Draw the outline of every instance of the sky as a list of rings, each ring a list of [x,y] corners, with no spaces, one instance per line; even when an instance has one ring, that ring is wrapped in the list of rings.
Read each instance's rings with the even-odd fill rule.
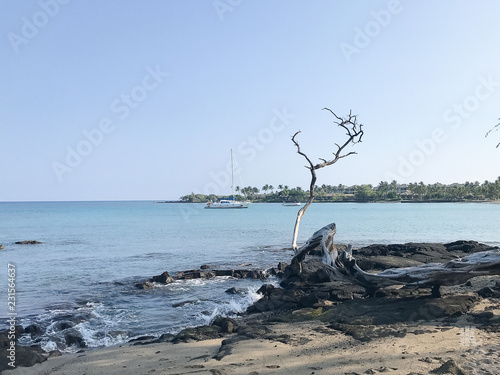
[[[377,184],[381,181],[440,183],[494,180],[500,175],[500,132],[484,135],[500,121],[500,77],[500,2],[493,0],[463,1],[389,1],[205,0],[191,1],[87,0],[0,1],[0,150],[0,201],[135,200],[173,200],[190,193],[230,194],[231,148],[236,162],[235,185],[244,186],[282,185],[308,187],[310,177],[303,158],[297,154],[290,137],[300,129],[297,139],[303,151],[314,161],[331,158],[337,143],[345,142],[345,134],[325,107],[342,116],[355,113],[365,132],[362,142],[348,149],[356,153],[318,172],[318,185]]]

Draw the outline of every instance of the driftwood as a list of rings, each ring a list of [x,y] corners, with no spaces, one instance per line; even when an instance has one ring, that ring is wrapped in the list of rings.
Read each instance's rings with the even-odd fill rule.
[[[301,263],[310,251],[321,245],[323,253],[323,261],[326,265],[328,270],[333,274],[334,278],[360,285],[369,290],[373,290],[392,285],[403,285],[421,287],[431,287],[435,289],[441,286],[448,286],[461,284],[474,277],[490,275],[500,275],[500,249],[475,253],[465,257],[452,260],[445,263],[431,263],[413,267],[390,269],[377,273],[367,273],[358,266],[352,254],[352,248],[350,244],[346,250],[337,251],[333,241],[336,230],[336,225],[332,223],[315,232],[303,246],[296,251],[292,263]]]

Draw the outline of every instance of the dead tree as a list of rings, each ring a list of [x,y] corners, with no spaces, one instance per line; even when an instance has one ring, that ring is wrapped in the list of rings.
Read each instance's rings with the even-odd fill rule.
[[[492,133],[494,131],[498,131],[500,128],[500,123],[496,125],[485,134],[485,137],[488,137],[490,133]],[[500,145],[500,141],[496,146],[497,149]],[[499,120],[500,122],[500,119]]]
[[[320,245],[323,253],[323,261],[334,278],[357,284],[362,286],[369,290],[373,290],[392,285],[403,285],[421,287],[430,287],[435,290],[442,286],[448,286],[461,284],[474,277],[490,275],[500,275],[500,249],[474,253],[468,256],[443,263],[430,263],[419,266],[389,269],[379,273],[367,273],[358,266],[352,254],[352,247],[348,246],[347,250],[337,251],[333,240],[336,228],[334,222],[315,232],[301,248],[299,255],[303,256]]]
[[[352,254],[352,247],[348,246],[346,250],[338,251],[334,244],[334,236],[336,232],[336,226],[333,222],[317,231],[299,248],[296,243],[300,221],[314,199],[314,192],[316,180],[316,170],[334,164],[339,160],[356,152],[345,152],[347,146],[361,142],[363,134],[362,125],[357,123],[357,117],[350,112],[347,118],[341,118],[329,109],[324,108],[336,117],[335,123],[346,131],[347,138],[342,145],[335,143],[337,149],[331,160],[321,159],[322,163],[314,164],[306,154],[302,152],[296,138],[300,131],[293,135],[292,141],[297,148],[297,152],[306,159],[311,176],[308,202],[298,212],[293,235],[293,244],[294,255],[291,266],[292,273],[296,275],[302,273],[302,262],[309,253],[320,246],[323,254],[323,262],[334,278],[361,285],[370,291],[392,285],[402,285],[433,288],[433,293],[438,294],[440,286],[458,285],[476,276],[495,275],[500,275],[500,249],[475,253],[466,257],[452,260],[446,263],[431,263],[418,266],[393,269],[388,269],[377,274],[364,272],[357,264]],[[487,136],[491,131],[500,129],[500,123],[487,134]]]
[[[301,263],[307,254],[301,251],[297,245],[297,239],[300,222],[306,211],[313,201],[315,197],[314,192],[317,178],[316,174],[316,170],[323,168],[330,165],[334,164],[341,159],[357,153],[353,151],[347,152],[346,149],[349,145],[353,145],[361,142],[364,133],[362,124],[358,124],[357,119],[357,115],[353,115],[351,110],[347,117],[343,118],[337,115],[328,108],[322,109],[329,111],[335,118],[334,123],[345,130],[347,139],[341,144],[335,143],[337,150],[333,153],[333,157],[329,160],[320,158],[322,163],[314,164],[306,154],[302,151],[296,138],[300,131],[298,131],[293,135],[292,140],[297,149],[297,153],[304,157],[308,164],[306,167],[310,171],[311,177],[309,192],[309,198],[306,204],[298,211],[293,234],[292,247],[296,256],[292,259],[292,264],[297,268],[297,272],[301,273]]]

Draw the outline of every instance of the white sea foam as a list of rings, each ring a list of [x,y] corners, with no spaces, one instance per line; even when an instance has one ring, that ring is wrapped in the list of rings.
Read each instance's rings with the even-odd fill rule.
[[[47,312],[36,317],[36,321],[23,320],[23,325],[35,324],[39,326],[44,332],[42,336],[33,338],[28,335],[23,335],[20,339],[21,345],[30,345],[38,343],[43,350],[48,352],[56,349],[62,352],[75,352],[81,349],[77,344],[67,345],[66,336],[69,333],[76,336],[80,335],[83,342],[90,348],[119,345],[125,342],[129,339],[127,332],[121,329],[123,321],[128,319],[130,312],[123,310],[119,310],[107,307],[103,303],[89,302],[79,308],[55,309]]]
[[[27,320],[23,322],[24,326],[35,323],[42,328],[43,334],[33,338],[27,335],[23,336],[22,345],[40,344],[41,348],[46,351],[59,350],[63,352],[75,352],[81,349],[77,344],[68,345],[66,335],[80,336],[85,345],[90,348],[113,346],[122,344],[134,337],[145,335],[153,335],[158,336],[163,333],[175,334],[184,328],[209,324],[218,316],[234,317],[243,312],[252,304],[263,296],[256,292],[262,283],[255,280],[237,280],[228,277],[215,279],[177,281],[162,288],[155,288],[156,293],[152,295],[144,294],[132,294],[144,302],[144,308],[137,310],[119,295],[119,299],[106,302],[88,302],[76,307],[72,305],[63,305],[37,316],[35,321]],[[239,288],[243,285],[241,294],[231,295],[224,293],[225,289],[234,286]],[[174,302],[197,301],[173,307]]]
[[[201,324],[210,324],[215,318],[219,316],[228,317],[234,317],[238,314],[242,313],[250,306],[262,297],[262,295],[257,293],[257,288],[249,287],[248,292],[241,296],[233,297],[227,301],[218,304],[212,311],[209,315],[200,314],[198,318],[201,322]]]
[[[109,327],[104,327],[104,329],[96,329],[87,324],[83,324],[77,328],[82,335],[83,339],[89,348],[104,347],[119,345],[127,342],[129,338],[127,333],[124,332],[118,333],[115,335],[110,335]]]
[[[41,349],[47,352],[50,352],[58,349],[57,343],[51,340],[43,340],[41,343]]]

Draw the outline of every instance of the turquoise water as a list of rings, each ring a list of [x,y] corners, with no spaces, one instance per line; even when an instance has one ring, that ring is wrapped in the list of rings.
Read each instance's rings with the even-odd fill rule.
[[[181,282],[147,291],[135,289],[134,284],[166,270],[172,273],[206,264],[218,267],[235,267],[245,262],[259,268],[265,268],[290,259],[291,236],[298,207],[285,207],[280,204],[254,204],[247,210],[203,210],[203,204],[159,204],[152,202],[31,202],[27,203],[0,203],[0,243],[6,248],[0,251],[1,270],[0,287],[7,291],[7,266],[9,262],[16,265],[16,311],[22,325],[37,323],[46,333],[37,338],[47,350],[56,347],[70,351],[77,348],[67,348],[55,325],[56,321],[67,320],[78,322],[76,327],[91,347],[117,344],[137,335],[175,332],[186,326],[206,323],[217,313],[229,315],[242,311],[257,297],[254,292],[262,283],[258,281],[238,281],[227,279]],[[300,225],[299,243],[307,239],[314,231],[331,222],[337,223],[337,243],[352,243],[355,248],[373,243],[446,242],[462,239],[479,241],[494,245],[500,245],[500,205],[481,203],[404,204],[399,203],[326,203],[311,205]],[[223,292],[231,286],[246,289],[246,293],[234,296]],[[15,245],[15,241],[34,239],[44,243],[39,245]],[[182,301],[194,301],[177,309],[171,305]],[[0,317],[7,317],[7,305],[5,301]],[[34,340],[26,337],[24,343],[29,344]]]

